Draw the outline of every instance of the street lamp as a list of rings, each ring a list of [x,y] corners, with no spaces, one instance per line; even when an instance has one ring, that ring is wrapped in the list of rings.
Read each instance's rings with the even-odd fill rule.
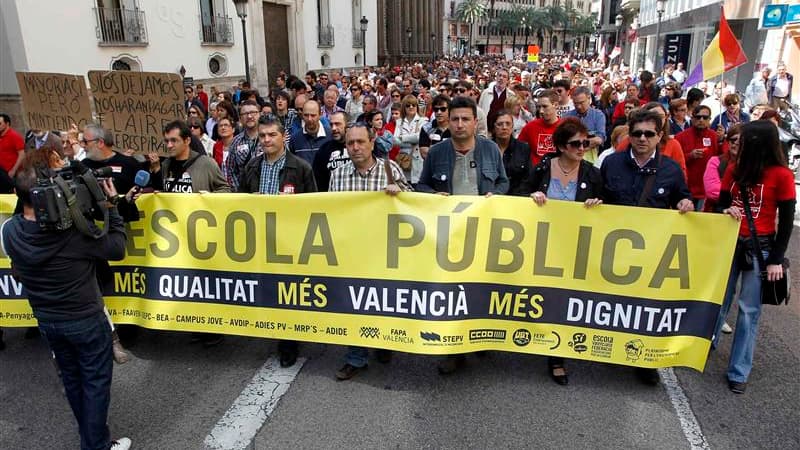
[[[595,26],[594,39],[595,37],[595,53],[598,54],[601,47],[600,42],[600,36],[601,24],[599,21]]]
[[[435,62],[436,58],[436,35],[435,33],[431,33],[430,38],[431,36],[432,52],[432,62]]]
[[[368,25],[368,20],[364,15],[360,20],[360,28],[362,36],[362,44],[363,62],[365,67],[367,67],[366,45],[366,41],[365,37]]]
[[[411,45],[412,33],[412,29],[409,25],[406,29],[407,45],[408,53],[411,54]]]
[[[659,69],[660,71],[661,59],[661,46],[659,45],[661,24],[662,20],[662,16],[665,11],[666,4],[666,0],[656,0],[656,9],[658,20],[657,24],[656,37],[656,60],[654,64],[654,73],[658,74]]]
[[[237,16],[241,19],[243,39],[244,52],[245,64],[245,74],[248,85],[250,85],[251,79],[250,80],[249,63],[246,28],[245,24],[247,16],[247,6],[248,0],[233,0],[237,14]]]
[[[447,46],[446,53],[448,57],[451,56],[452,52],[451,43],[452,36],[448,34],[447,37]]]
[[[615,47],[619,46],[621,51],[621,47],[619,43],[619,37],[620,29],[621,29],[624,18],[621,14],[618,14],[615,18],[616,34],[615,43]]]

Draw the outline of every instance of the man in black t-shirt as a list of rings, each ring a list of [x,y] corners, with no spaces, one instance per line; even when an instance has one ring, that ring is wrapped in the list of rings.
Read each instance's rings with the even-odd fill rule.
[[[331,129],[331,138],[321,146],[315,156],[312,166],[315,179],[317,183],[318,191],[323,192],[328,191],[330,177],[332,172],[339,167],[351,160],[345,148],[345,140],[346,116],[344,112],[339,111],[334,113],[329,116],[329,120]]]
[[[439,143],[451,137],[449,127],[449,114],[448,110],[450,102],[450,99],[444,95],[438,95],[433,100],[434,120],[425,124],[420,133],[419,142],[420,152],[425,158],[431,146]]]

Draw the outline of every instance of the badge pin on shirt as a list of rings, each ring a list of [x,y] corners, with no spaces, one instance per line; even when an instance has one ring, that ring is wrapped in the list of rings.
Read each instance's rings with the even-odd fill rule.
[[[664,188],[660,188],[659,187],[658,192],[659,195],[664,194],[665,191]]]
[[[443,181],[446,181],[447,178],[446,175],[442,174],[440,178],[442,182]]]

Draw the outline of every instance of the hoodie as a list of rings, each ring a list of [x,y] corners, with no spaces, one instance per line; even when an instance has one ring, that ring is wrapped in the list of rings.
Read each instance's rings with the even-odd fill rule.
[[[115,207],[109,210],[109,232],[100,239],[85,236],[74,226],[63,232],[42,230],[35,221],[26,220],[22,214],[16,214],[2,225],[2,244],[11,261],[13,273],[22,284],[36,318],[40,321],[51,322],[83,319],[103,310],[102,296],[96,277],[96,267],[99,261],[120,260],[125,256],[126,236],[122,219]]]

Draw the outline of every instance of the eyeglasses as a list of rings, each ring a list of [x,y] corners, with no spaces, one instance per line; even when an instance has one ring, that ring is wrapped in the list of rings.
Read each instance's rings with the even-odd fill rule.
[[[589,140],[573,140],[567,142],[567,145],[573,148],[589,148],[591,143]]]
[[[630,136],[634,137],[635,138],[640,138],[644,135],[647,139],[655,137],[658,133],[654,131],[650,130],[635,130],[631,132],[630,131]]]
[[[415,104],[409,104],[404,106],[406,107],[404,108],[415,108],[418,106]]]
[[[394,98],[399,98],[402,96],[399,94],[392,94],[391,97]]]
[[[734,136],[727,139],[729,143],[737,143],[739,140],[739,136],[737,135],[738,136]]]
[[[731,103],[726,105],[726,107],[735,106],[736,106],[740,103],[736,102],[738,103]]]
[[[462,94],[467,92],[467,89],[465,88],[456,88],[455,87],[454,92]]]
[[[192,110],[193,111],[189,111],[189,115],[198,115],[200,114],[196,111]]]
[[[80,141],[81,145],[85,147],[89,142],[94,142],[99,140],[99,138],[95,138],[97,139],[86,140],[88,139],[81,139]]]
[[[698,120],[706,120],[710,119],[710,115],[695,115],[692,117]]]
[[[252,111],[248,112],[242,112],[241,115],[244,116],[251,116],[259,114],[259,112],[257,111]]]
[[[444,106],[446,107],[435,107],[432,109],[436,112],[444,112],[448,110],[448,107]]]
[[[351,89],[350,87],[350,91],[354,92],[359,90],[360,89],[356,87],[352,87]]]

